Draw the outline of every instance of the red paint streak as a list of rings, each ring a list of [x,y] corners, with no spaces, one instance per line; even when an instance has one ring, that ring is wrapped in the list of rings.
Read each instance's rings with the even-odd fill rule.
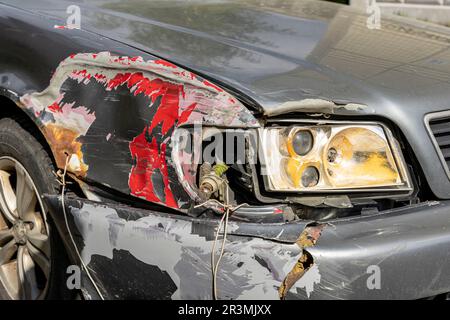
[[[74,29],[78,29],[80,28],[70,25],[64,25],[66,26],[60,25],[54,25],[54,28],[57,29],[66,29],[70,30]]]
[[[86,79],[91,79],[91,74],[87,72],[87,70],[83,69],[85,70],[73,71],[73,73],[74,75],[81,76]]]
[[[170,184],[166,157],[171,155],[166,154],[166,143],[160,142],[159,149],[156,137],[152,137],[150,142],[145,136],[150,136],[153,130],[159,125],[161,125],[161,134],[165,135],[173,128],[186,122],[191,114],[194,110],[197,104],[193,103],[180,112],[180,98],[185,98],[184,85],[163,80],[159,78],[153,79],[146,78],[142,72],[127,73],[118,73],[111,79],[105,81],[106,76],[101,74],[96,74],[92,77],[86,70],[79,70],[72,73],[74,77],[80,76],[89,79],[93,78],[100,83],[104,84],[108,90],[114,90],[121,86],[125,85],[134,95],[143,94],[147,96],[151,101],[150,108],[159,96],[161,101],[149,126],[129,144],[131,155],[136,164],[131,171],[129,181],[129,186],[132,194],[152,202],[162,203],[154,191],[154,186],[152,180],[152,176],[159,170],[163,178],[165,199],[164,204],[173,208],[179,208],[170,188]]]
[[[95,79],[101,81],[106,79],[106,76],[102,74],[96,73],[94,76]]]
[[[134,95],[137,95],[142,93],[149,97],[153,103],[157,97],[162,95],[165,93],[164,90],[164,81],[160,79],[158,79],[150,80],[142,76],[143,77],[139,80],[138,79],[139,75],[134,78],[133,77],[133,81],[139,81],[137,82],[135,84],[135,88]]]
[[[132,168],[129,181],[129,185],[133,195],[144,198],[150,201],[160,203],[163,201],[155,195],[152,179],[153,174],[159,169],[163,178],[164,185],[165,203],[168,207],[178,208],[178,206],[171,191],[168,178],[168,170],[166,160],[166,143],[161,143],[161,149],[160,151],[155,137],[153,137],[151,142],[147,142],[146,135],[148,128],[146,128],[141,134],[134,138],[130,145],[130,149],[132,156],[136,163],[136,165]]]
[[[130,63],[128,58],[126,57],[117,57],[111,61],[116,62],[123,64],[126,63],[129,65]]]
[[[192,81],[193,80],[196,79],[196,75],[194,73],[190,72],[188,72],[188,75]]]
[[[155,60],[154,63],[157,64],[172,68],[179,68],[176,65],[167,61],[159,59],[160,60]]]
[[[170,128],[174,126],[178,118],[179,102],[180,94],[182,94],[182,85],[178,85],[169,83],[165,86],[163,88],[159,88],[159,92],[163,92],[160,106],[155,114],[151,123],[150,130],[154,128],[158,125],[162,123],[162,134],[166,134]],[[158,85],[163,85],[163,82]]]
[[[128,87],[129,88],[131,89],[132,88],[137,84],[141,82],[144,78],[143,74],[139,72],[135,73],[133,73],[127,81]],[[134,94],[136,95],[136,91]]]
[[[192,103],[187,109],[182,112],[179,118],[178,123],[178,124],[182,124],[186,122],[189,118],[189,117],[194,110],[197,105],[197,103]]]
[[[223,90],[219,87],[206,80],[203,80],[203,84],[206,86],[213,88],[219,92],[223,92]]]
[[[110,89],[115,89],[119,86],[125,83],[129,78],[131,74],[132,73],[127,73],[121,74],[123,73],[118,73],[115,77],[108,82],[107,88]]]
[[[166,134],[175,124],[177,121],[182,123],[186,122],[194,109],[196,104],[190,106],[179,115],[179,111],[180,95],[184,97],[183,85],[169,82],[158,79],[150,80],[139,72],[135,73],[120,73],[108,82],[107,88],[114,89],[122,85],[126,84],[129,89],[134,88],[134,96],[142,93],[149,97],[153,103],[156,99],[156,98],[161,96],[161,104],[156,112],[149,128],[150,132],[158,125],[162,123],[162,135]]]
[[[56,113],[57,112],[62,112],[62,107],[56,102],[55,101],[52,105],[48,106],[48,109],[51,111]]]
[[[180,110],[180,99],[185,98],[184,85],[159,78],[151,79],[144,76],[142,72],[129,72],[117,73],[112,79],[108,79],[104,74],[98,73],[91,75],[87,70],[74,70],[71,75],[76,79],[84,78],[91,79],[103,84],[107,90],[115,90],[121,86],[126,86],[133,95],[144,94],[151,100],[150,109],[158,97],[162,99],[148,127],[139,135],[132,140],[129,145],[131,155],[136,163],[130,172],[129,185],[132,194],[152,202],[161,203],[173,208],[179,208],[171,190],[167,162],[167,147],[166,143],[150,135],[156,127],[161,126],[161,135],[166,135],[171,129],[184,123],[188,120],[197,105],[193,103],[183,110]],[[158,171],[162,174],[164,199],[159,199],[154,189],[162,187],[153,185],[152,177]],[[112,61],[122,63],[128,63],[138,61],[142,57],[127,58],[117,57]],[[153,62],[173,69],[178,66],[163,60],[158,60]],[[211,87],[218,91],[223,90],[207,81],[203,81],[204,85]],[[191,72],[182,72],[183,76],[189,75],[192,80],[197,77]],[[50,109],[56,111],[61,110],[56,102]]]

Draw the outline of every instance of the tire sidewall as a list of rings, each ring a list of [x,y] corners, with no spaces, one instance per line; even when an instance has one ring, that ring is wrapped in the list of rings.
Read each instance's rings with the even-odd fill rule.
[[[0,157],[11,157],[20,163],[26,170],[32,179],[40,197],[44,194],[55,194],[59,193],[59,185],[54,174],[55,168],[48,154],[35,138],[15,121],[8,118],[0,119]],[[66,299],[72,296],[65,283],[65,272],[69,263],[62,244],[56,227],[53,222],[47,209],[41,198],[40,200],[44,209],[44,213],[50,237],[51,259],[51,267],[48,286],[45,299]]]

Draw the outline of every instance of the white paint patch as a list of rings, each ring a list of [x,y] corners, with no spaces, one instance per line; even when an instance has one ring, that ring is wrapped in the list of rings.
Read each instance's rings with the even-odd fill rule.
[[[68,167],[69,171],[77,172],[81,171],[81,162],[79,158],[76,154],[72,154],[69,160]]]
[[[83,259],[87,265],[91,260],[92,255],[99,255],[112,259],[114,250],[126,250],[137,259],[149,265],[157,266],[168,273],[178,289],[172,296],[173,299],[210,299],[209,290],[201,290],[195,291],[190,284],[194,281],[198,288],[209,288],[211,281],[210,256],[213,242],[192,232],[192,222],[154,215],[144,217],[134,221],[127,221],[119,216],[115,210],[102,205],[96,206],[85,203],[81,209],[71,209],[76,225],[84,240],[84,247],[82,253]],[[226,293],[227,297],[235,299],[278,299],[278,288],[301,254],[300,248],[295,244],[282,244],[257,238],[249,240],[243,237],[243,241],[226,241],[225,252],[218,275],[219,297]],[[190,261],[196,261],[190,268],[197,270],[195,279],[180,279],[180,275],[176,272],[176,267],[187,253]],[[230,230],[235,229],[236,225],[230,224]]]
[[[308,298],[310,298],[311,293],[314,291],[314,285],[319,284],[321,280],[321,275],[317,264],[314,264],[297,282],[295,286],[295,287],[300,288],[304,288],[306,292]]]
[[[275,108],[270,108],[264,112],[268,116],[274,116],[291,112],[303,112],[320,113],[333,114],[336,109],[342,109],[350,111],[369,111],[367,106],[362,104],[352,103],[347,104],[343,105],[336,105],[333,101],[321,99],[314,99],[310,98],[297,101],[288,101],[281,104]],[[371,110],[370,113],[374,113]]]

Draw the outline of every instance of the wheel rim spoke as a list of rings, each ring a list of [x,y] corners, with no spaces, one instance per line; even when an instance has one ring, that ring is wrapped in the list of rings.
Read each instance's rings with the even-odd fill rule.
[[[34,182],[24,167],[15,159],[8,157],[0,157],[0,281],[11,299],[40,299],[45,297],[48,287],[48,282],[51,269],[51,252],[48,226],[46,220],[45,211]]]
[[[4,215],[9,222],[12,223],[18,218],[17,213],[17,202],[16,195],[10,181],[10,174],[4,170],[0,170],[0,210]]]
[[[18,247],[14,240],[12,240],[9,242],[0,249],[0,280],[10,296],[14,299],[19,299],[19,280],[17,274],[17,261],[12,259],[17,251],[18,251]]]
[[[16,299],[20,299],[19,292],[19,281],[17,269],[17,259],[7,264],[0,266],[0,280],[4,286],[11,298]]]
[[[28,240],[31,244],[32,245],[43,253],[46,257],[50,257],[50,246],[48,236],[37,232],[30,232],[28,235]]]
[[[36,194],[25,172],[21,166],[16,165],[17,186],[16,187],[17,211],[20,218],[24,221],[34,221],[34,211],[37,201]]]
[[[48,279],[50,270],[50,261],[47,255],[42,251],[35,247],[31,241],[28,241],[27,246],[28,252],[31,257],[33,260],[39,267],[43,272],[46,278]],[[49,245],[42,243],[41,242],[42,247],[46,247]],[[49,248],[44,248],[44,250],[49,250]]]
[[[7,219],[6,219],[2,213],[1,204],[0,205],[0,230],[9,229],[11,224],[9,221],[9,224]],[[1,194],[0,197],[1,199]]]
[[[0,265],[3,265],[11,261],[11,259],[17,251],[18,247],[14,240],[12,240],[9,242],[0,249]]]
[[[1,246],[13,239],[13,234],[11,229],[3,229],[5,230],[0,230],[0,246]]]
[[[28,252],[27,248],[22,246],[18,251],[17,268],[18,276],[20,281],[21,287],[21,294],[22,298],[27,299],[36,299],[39,295],[39,290],[37,286],[37,281],[35,271],[35,265],[31,257]]]

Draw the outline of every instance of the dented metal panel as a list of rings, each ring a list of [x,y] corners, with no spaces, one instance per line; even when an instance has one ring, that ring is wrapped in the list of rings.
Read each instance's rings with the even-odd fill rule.
[[[190,196],[183,188],[182,177],[177,175],[172,158],[172,150],[176,141],[171,138],[177,128],[184,125],[213,125],[225,127],[257,127],[258,123],[249,111],[236,99],[214,84],[161,59],[144,61],[142,57],[120,57],[104,52],[75,54],[62,61],[52,77],[50,84],[44,91],[25,94],[19,99],[22,105],[38,123],[52,150],[58,166],[63,169],[69,156],[68,171],[80,177],[94,181],[125,193],[176,209],[188,207]]]
[[[329,115],[337,113],[338,114],[345,114],[347,111],[349,114],[356,113],[363,113],[368,114],[375,113],[374,109],[362,104],[354,103],[350,103],[336,104],[335,102],[323,99],[313,99],[307,98],[302,100],[296,101],[290,101],[284,102],[275,108],[268,109],[264,111],[264,114],[268,116],[275,116],[290,113],[300,113],[325,114]]]
[[[212,299],[211,285],[212,279],[210,265],[211,251],[218,220],[196,219],[121,206],[113,206],[80,200],[66,199],[67,207],[72,229],[83,258],[107,294],[118,293],[107,298],[128,299],[132,298],[173,299]],[[295,264],[302,252],[298,244],[289,240],[298,238],[306,224],[302,223],[293,224],[286,231],[283,224],[266,225],[268,229],[277,228],[277,233],[267,239],[258,236],[252,227],[248,228],[246,223],[230,221],[225,255],[222,260],[218,278],[219,299],[278,299],[278,288],[285,277]],[[47,197],[47,202],[52,210],[62,219],[58,196]],[[300,290],[306,285],[299,281],[291,286]]]
[[[355,217],[331,222],[325,227],[319,240],[315,246],[307,249],[320,271],[321,281],[311,294],[311,299],[416,299],[430,297],[450,291],[450,277],[448,271],[450,267],[450,201],[444,202],[428,202],[360,217]],[[303,292],[293,290],[288,298],[296,299],[304,296]]]
[[[450,266],[450,254],[447,249],[450,244],[450,202],[430,202],[360,217],[355,217],[319,224],[306,221],[272,224],[256,224],[230,221],[225,252],[218,275],[219,299],[387,299],[423,298],[450,291],[450,279],[446,271]],[[218,220],[193,218],[111,204],[100,204],[85,200],[66,197],[66,206],[71,227],[83,257],[102,288],[112,295],[107,298],[212,299],[210,257],[214,235],[218,225]],[[57,218],[57,222],[63,223],[60,200],[58,196],[45,196],[46,202]],[[381,274],[381,287],[375,288],[370,286],[371,266],[379,267]]]

